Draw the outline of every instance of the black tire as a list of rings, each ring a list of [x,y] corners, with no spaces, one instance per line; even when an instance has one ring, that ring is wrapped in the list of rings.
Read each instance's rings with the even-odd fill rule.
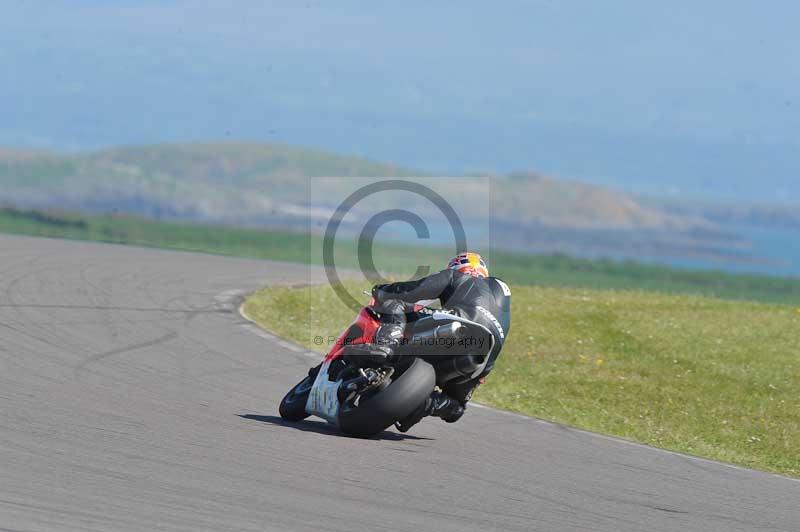
[[[341,431],[348,435],[360,437],[369,437],[381,432],[398,421],[407,417],[429,397],[434,388],[436,378],[434,369],[429,363],[417,357],[407,370],[382,391],[366,400],[357,407],[353,408],[342,408],[339,413],[338,420]]]
[[[279,409],[279,413],[282,418],[289,421],[300,421],[310,416],[305,409],[311,388],[315,379],[316,371],[313,376],[309,375],[296,385],[285,395],[280,404]]]

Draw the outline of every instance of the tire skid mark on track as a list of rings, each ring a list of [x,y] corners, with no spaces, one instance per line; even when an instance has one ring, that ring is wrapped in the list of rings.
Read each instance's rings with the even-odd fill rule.
[[[176,332],[171,331],[158,338],[112,350],[111,350],[91,356],[76,366],[74,370],[79,371],[83,369],[87,366],[109,357],[121,354],[125,354],[134,351],[158,345],[176,338],[179,336]]]
[[[131,307],[104,305],[77,305],[55,304],[0,304],[0,308],[25,309],[45,309],[68,310],[86,310],[109,311],[151,312],[189,314],[217,314],[231,312],[226,309],[178,309],[151,307]]]

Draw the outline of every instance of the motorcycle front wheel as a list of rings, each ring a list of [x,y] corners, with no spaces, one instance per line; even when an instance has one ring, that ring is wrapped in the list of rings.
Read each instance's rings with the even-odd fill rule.
[[[309,394],[315,380],[318,369],[315,371],[311,371],[307,377],[306,377],[296,385],[285,395],[280,404],[279,411],[280,416],[288,421],[299,421],[309,416],[305,409]]]

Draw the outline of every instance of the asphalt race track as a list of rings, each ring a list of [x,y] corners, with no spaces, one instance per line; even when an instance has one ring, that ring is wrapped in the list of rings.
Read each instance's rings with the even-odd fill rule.
[[[313,361],[303,351],[259,332],[236,312],[237,296],[265,284],[302,283],[320,279],[319,273],[299,266],[139,248],[5,236],[0,239],[0,531],[276,530],[543,531],[800,531],[800,482],[670,453],[490,409],[471,407],[461,422],[452,425],[426,419],[408,436],[391,431],[372,441],[344,438],[319,420],[286,425],[277,416],[277,403]]]

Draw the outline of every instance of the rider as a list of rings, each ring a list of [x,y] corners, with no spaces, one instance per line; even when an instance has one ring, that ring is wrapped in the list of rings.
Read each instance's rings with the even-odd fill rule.
[[[467,252],[458,254],[450,260],[447,268],[435,274],[414,281],[400,282],[375,286],[372,291],[376,309],[381,315],[382,324],[376,335],[376,343],[395,348],[402,344],[407,318],[412,319],[417,315],[409,311],[415,302],[439,299],[443,310],[463,319],[469,320],[488,330],[494,340],[488,353],[480,353],[489,358],[480,373],[444,384],[442,392],[435,392],[412,414],[396,425],[404,433],[426,416],[437,416],[447,422],[455,422],[462,416],[474,390],[491,370],[506,338],[510,327],[510,290],[502,280],[490,276],[484,261],[478,253]]]

